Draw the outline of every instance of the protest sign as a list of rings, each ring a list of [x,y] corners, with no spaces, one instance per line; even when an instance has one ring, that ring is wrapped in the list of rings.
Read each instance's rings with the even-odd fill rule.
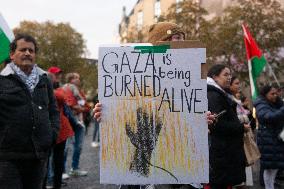
[[[100,183],[127,184],[159,184],[204,183],[208,182],[209,173],[208,152],[208,129],[206,120],[207,102],[207,89],[206,80],[201,78],[201,65],[206,63],[206,48],[189,48],[175,49],[166,44],[159,46],[119,47],[101,47],[99,51],[99,99],[103,106],[101,128],[100,175]]]

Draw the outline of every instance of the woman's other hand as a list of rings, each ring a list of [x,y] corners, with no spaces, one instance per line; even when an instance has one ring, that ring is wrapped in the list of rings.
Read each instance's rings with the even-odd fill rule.
[[[95,115],[93,115],[95,119],[99,122],[100,122],[101,118],[102,104],[101,103],[97,103],[94,108],[93,110],[94,114]]]

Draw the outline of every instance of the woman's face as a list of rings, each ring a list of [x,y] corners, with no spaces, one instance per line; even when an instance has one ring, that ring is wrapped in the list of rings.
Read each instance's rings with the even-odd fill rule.
[[[236,99],[241,100],[241,93],[240,92],[236,92],[238,93],[234,93],[236,94],[234,95]]]
[[[278,93],[277,89],[272,87],[270,91],[265,95],[267,96],[265,96],[268,101],[274,103],[276,102],[278,95]]]
[[[227,68],[224,68],[218,76],[214,76],[213,78],[218,85],[223,89],[229,88],[230,86],[231,76],[230,69],[226,67]]]
[[[237,79],[234,79],[234,80],[230,86],[230,90],[233,94],[233,95],[237,96],[235,95],[240,92],[240,83],[239,79],[235,78]]]
[[[177,33],[179,34],[175,34],[171,36],[168,40],[171,41],[184,41],[185,39],[184,40],[184,35],[181,33]]]

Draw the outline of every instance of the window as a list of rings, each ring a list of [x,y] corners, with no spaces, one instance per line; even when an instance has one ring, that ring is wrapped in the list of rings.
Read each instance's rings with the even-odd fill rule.
[[[143,12],[141,11],[139,11],[137,15],[137,30],[142,30],[143,22]]]
[[[195,0],[194,2],[197,4],[201,4],[201,0]]]
[[[182,9],[179,4],[184,0],[176,0],[176,5],[177,5],[176,9],[176,13],[180,13],[182,10]]]
[[[154,15],[155,19],[159,18],[161,14],[161,7],[160,0],[156,0],[154,7]]]

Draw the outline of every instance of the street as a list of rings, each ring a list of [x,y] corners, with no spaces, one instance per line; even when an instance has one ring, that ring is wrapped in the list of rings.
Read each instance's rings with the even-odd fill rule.
[[[70,179],[66,180],[68,185],[62,188],[65,189],[118,189],[118,185],[103,185],[99,183],[99,148],[97,148],[91,147],[93,128],[94,127],[89,127],[88,130],[86,137],[82,154],[80,164],[81,169],[84,170],[88,171],[88,175],[84,177],[71,177]],[[249,187],[249,189],[265,189],[259,185],[258,176],[258,169],[259,169],[257,165],[256,164],[253,168],[254,187]],[[70,151],[68,158],[68,169],[66,170],[70,170],[71,158],[71,153]],[[283,189],[284,187],[283,182],[282,185],[278,187],[276,185],[275,189]]]

